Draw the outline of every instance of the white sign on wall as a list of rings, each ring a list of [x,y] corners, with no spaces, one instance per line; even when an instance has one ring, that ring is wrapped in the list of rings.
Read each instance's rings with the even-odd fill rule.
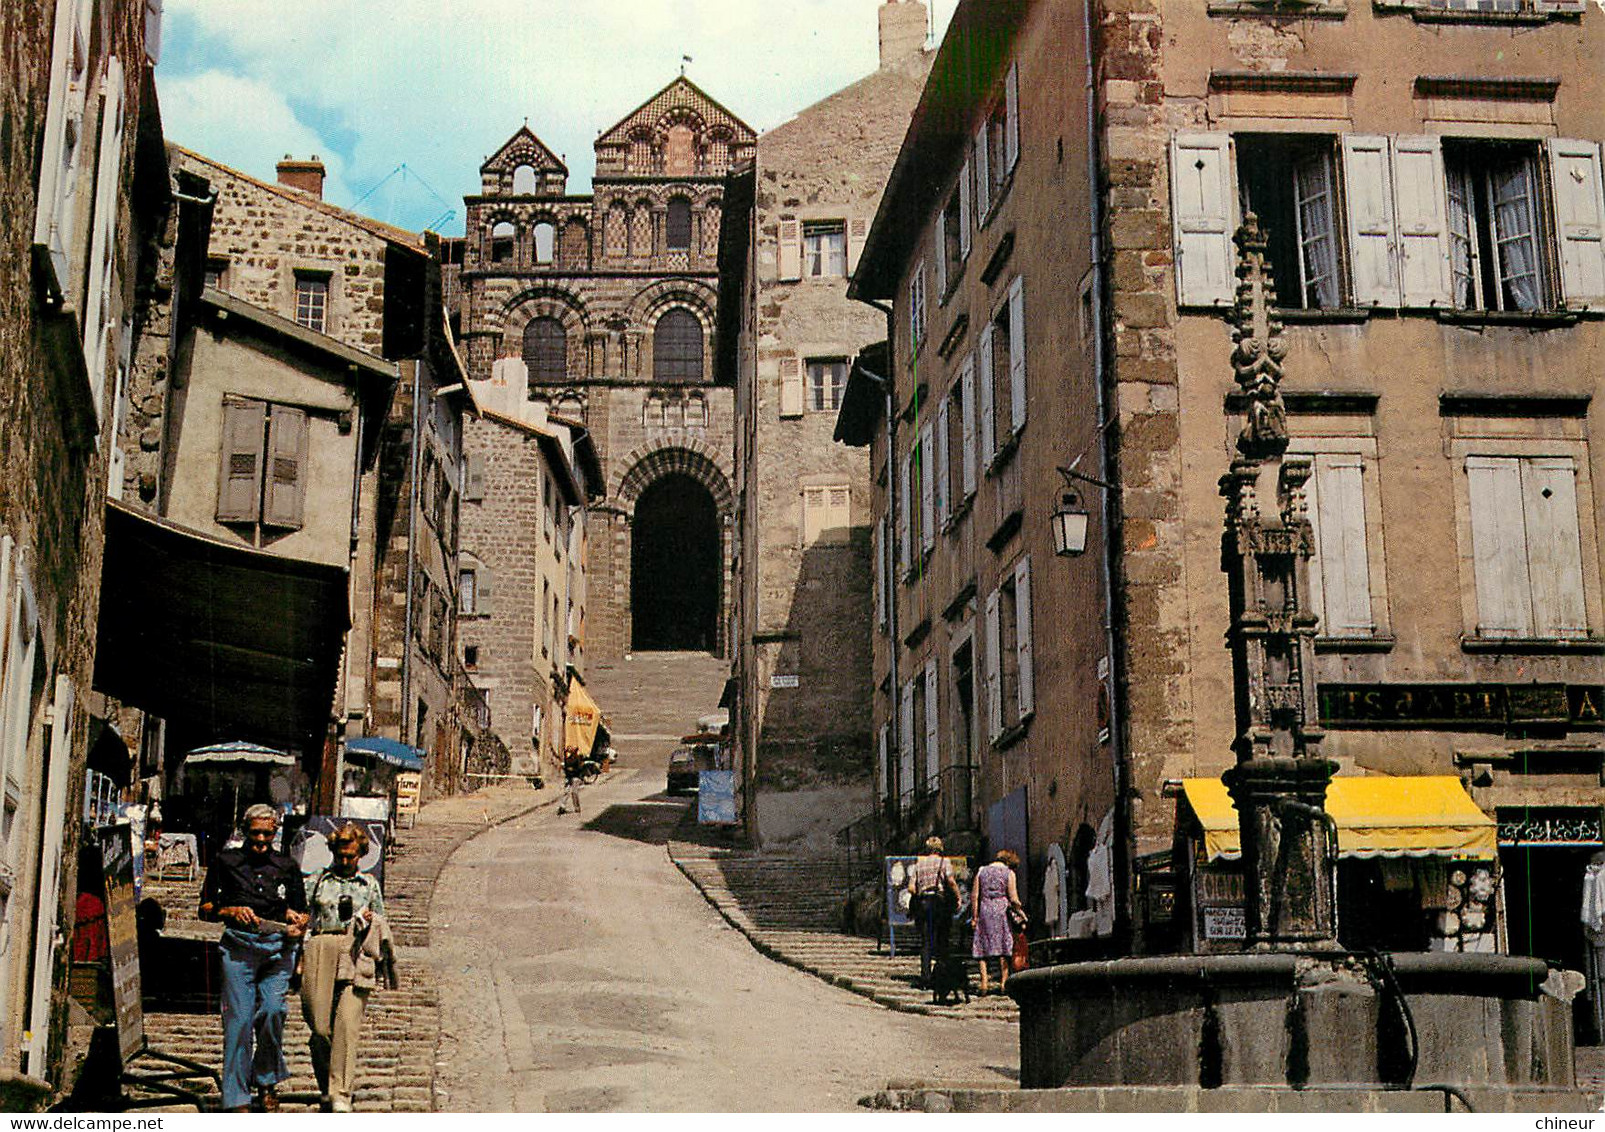
[[[770,677],[770,687],[774,689],[799,687],[799,676],[795,674],[775,674]]]

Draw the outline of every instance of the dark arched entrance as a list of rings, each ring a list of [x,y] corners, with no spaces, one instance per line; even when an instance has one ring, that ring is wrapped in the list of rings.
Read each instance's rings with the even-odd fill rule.
[[[632,528],[631,575],[632,647],[636,650],[713,650],[717,647],[721,581],[720,530],[716,506],[708,489],[689,475],[674,473],[659,478],[641,492],[635,504]]]

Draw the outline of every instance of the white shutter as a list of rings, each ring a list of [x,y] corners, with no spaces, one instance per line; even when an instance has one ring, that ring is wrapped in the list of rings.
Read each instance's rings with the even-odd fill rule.
[[[911,543],[911,515],[912,511],[910,494],[912,455],[904,458],[901,465],[899,503],[897,509],[898,535],[898,565],[906,570],[912,562]]]
[[[926,661],[923,674],[924,684],[925,776],[928,784],[934,785],[939,777],[940,769],[940,757],[938,695],[937,683],[938,679],[937,662],[934,656]]]
[[[780,389],[779,415],[784,418],[801,416],[804,412],[805,400],[801,364],[799,358],[794,355],[780,357],[778,366]]]
[[[1179,305],[1205,306],[1230,304],[1234,297],[1234,258],[1231,239],[1232,191],[1230,181],[1229,134],[1223,133],[1176,134],[1171,143],[1171,185],[1174,246]]]
[[[1008,310],[1010,371],[1011,427],[1015,433],[1024,427],[1027,416],[1026,347],[1026,329],[1023,299],[1023,277],[1017,276],[1011,284],[1008,294]]]
[[[70,677],[60,674],[55,678],[47,773],[36,903],[32,968],[33,1001],[29,1025],[33,1041],[28,1048],[27,1072],[43,1077],[48,1062],[50,1033],[51,985],[55,970],[56,949],[62,941],[57,919],[61,903],[61,854],[66,818],[76,691]]]
[[[850,220],[848,227],[848,272],[850,276],[855,272],[863,246],[867,238],[869,222],[866,218],[856,217]]]
[[[116,306],[114,299],[119,189],[124,131],[123,70],[116,56],[108,58],[102,84],[103,100],[95,190],[91,250],[88,265],[88,287],[83,320],[84,347],[97,419],[104,420],[105,379],[108,363],[115,355]]]
[[[1514,458],[1471,456],[1466,459],[1470,503],[1477,604],[1477,635],[1487,637],[1530,636],[1532,623],[1531,591],[1527,573],[1527,551],[1523,515],[1522,485],[1518,461]]]
[[[878,628],[886,626],[885,581],[886,574],[884,557],[885,551],[885,518],[878,519],[872,531],[872,552],[874,572],[874,602],[875,622]]]
[[[1546,637],[1576,637],[1588,635],[1583,593],[1575,464],[1571,458],[1535,458],[1522,461],[1522,485],[1535,635]]]
[[[963,164],[959,181],[959,238],[961,259],[967,258],[971,247],[972,211],[972,165],[968,156]]]
[[[1550,139],[1548,143],[1555,197],[1554,203],[1560,247],[1562,289],[1565,303],[1570,308],[1605,309],[1605,198],[1602,194],[1601,151],[1598,143],[1571,139]]]
[[[1331,633],[1325,609],[1323,573],[1325,569],[1322,548],[1322,526],[1320,518],[1321,497],[1320,488],[1320,471],[1318,457],[1311,457],[1312,473],[1306,482],[1305,489],[1306,512],[1312,528],[1312,553],[1308,568],[1308,592],[1305,596],[1307,609],[1314,612],[1319,618],[1317,634],[1326,635]]]
[[[888,787],[889,755],[889,725],[883,724],[878,731],[877,746],[876,785],[877,795],[884,796],[890,792]]]
[[[777,277],[780,282],[798,281],[801,277],[801,223],[796,220],[782,220],[778,222]]]
[[[962,485],[964,497],[968,498],[975,492],[977,483],[976,420],[976,391],[974,356],[967,354],[961,367],[960,376],[962,443]]]
[[[922,550],[930,550],[934,545],[935,523],[935,491],[932,456],[933,442],[932,427],[927,423],[919,432],[918,463],[921,503],[921,516],[920,543]]]
[[[936,521],[938,527],[945,525],[951,511],[949,457],[949,399],[944,396],[938,404],[935,421],[934,436],[935,443],[932,458],[934,472]]]
[[[899,772],[898,791],[900,808],[906,804],[905,800],[909,798],[914,779],[914,741],[913,680],[904,684],[901,693],[899,716]]]
[[[988,123],[984,117],[974,137],[973,152],[976,194],[975,206],[978,226],[984,223],[990,206],[990,175],[988,165]]]
[[[1006,78],[1005,91],[1006,112],[1004,141],[1005,163],[1005,173],[1012,172],[1017,162],[1019,154],[1019,130],[1018,111],[1019,99],[1018,76],[1018,63],[1011,64]]]
[[[1003,716],[1000,695],[1001,680],[1000,655],[999,592],[995,590],[986,598],[985,609],[985,686],[987,703],[989,738],[994,741],[1003,733]]]
[[[993,325],[989,320],[983,327],[979,335],[975,354],[976,366],[976,382],[979,401],[978,421],[979,439],[979,466],[984,470],[990,463],[994,454],[996,441],[993,371]]]
[[[75,232],[78,160],[82,151],[93,6],[90,0],[56,0],[48,97],[33,240],[33,244],[48,247],[59,288],[69,287],[70,259],[69,243]]]
[[[1032,607],[1030,561],[1028,556],[1017,562],[1014,573],[1015,587],[1016,647],[1018,669],[1017,696],[1019,716],[1022,720],[1034,713],[1034,669],[1032,639]]]
[[[1345,134],[1342,138],[1351,273],[1353,296],[1355,304],[1393,306],[1399,303],[1399,288],[1394,266],[1394,216],[1389,139],[1385,136]]]
[[[939,302],[947,293],[947,234],[946,230],[947,218],[945,209],[937,214],[934,238],[934,255],[936,282],[936,295]]]
[[[1399,136],[1392,138],[1394,209],[1398,242],[1398,271],[1403,307],[1423,307],[1450,304],[1449,264],[1450,254],[1446,209],[1446,192],[1440,139],[1435,136]]]
[[[1334,636],[1369,634],[1374,626],[1370,597],[1369,568],[1365,531],[1363,460],[1358,454],[1323,454],[1317,457],[1314,481],[1318,482],[1316,529],[1324,606],[1322,634]]]

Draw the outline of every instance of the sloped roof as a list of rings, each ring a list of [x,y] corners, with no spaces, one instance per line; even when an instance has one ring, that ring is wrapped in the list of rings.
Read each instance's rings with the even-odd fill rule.
[[[479,172],[505,171],[527,164],[539,171],[547,172],[556,171],[568,175],[568,167],[525,124],[482,164]]]
[[[754,141],[757,133],[682,74],[637,107],[597,139],[596,147],[627,144],[632,129],[641,126],[653,127],[666,115],[678,109],[695,113],[709,127],[723,125],[731,130],[737,141]]]

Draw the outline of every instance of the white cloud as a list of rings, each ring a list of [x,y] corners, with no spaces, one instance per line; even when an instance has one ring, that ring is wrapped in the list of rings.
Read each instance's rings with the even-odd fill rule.
[[[168,135],[258,176],[267,176],[299,126],[303,137],[288,149],[343,159],[346,183],[361,196],[403,163],[458,211],[446,230],[460,229],[461,195],[477,191],[477,166],[525,121],[570,166],[572,191],[583,191],[591,175],[593,138],[677,75],[682,54],[693,56],[687,75],[739,117],[761,131],[876,68],[878,0],[590,0],[242,0],[166,0],[164,18],[214,48],[210,57],[188,64],[204,74],[180,74],[169,59],[158,73]],[[227,66],[231,76],[261,96],[230,132],[228,105],[194,99],[183,88]],[[386,216],[370,207],[396,188],[395,181],[361,205],[364,210],[399,223],[422,224],[433,205],[415,184],[410,216]],[[937,15],[944,24],[955,0],[936,0]],[[338,203],[354,204],[331,184],[326,195]],[[254,123],[270,117],[273,131]]]

